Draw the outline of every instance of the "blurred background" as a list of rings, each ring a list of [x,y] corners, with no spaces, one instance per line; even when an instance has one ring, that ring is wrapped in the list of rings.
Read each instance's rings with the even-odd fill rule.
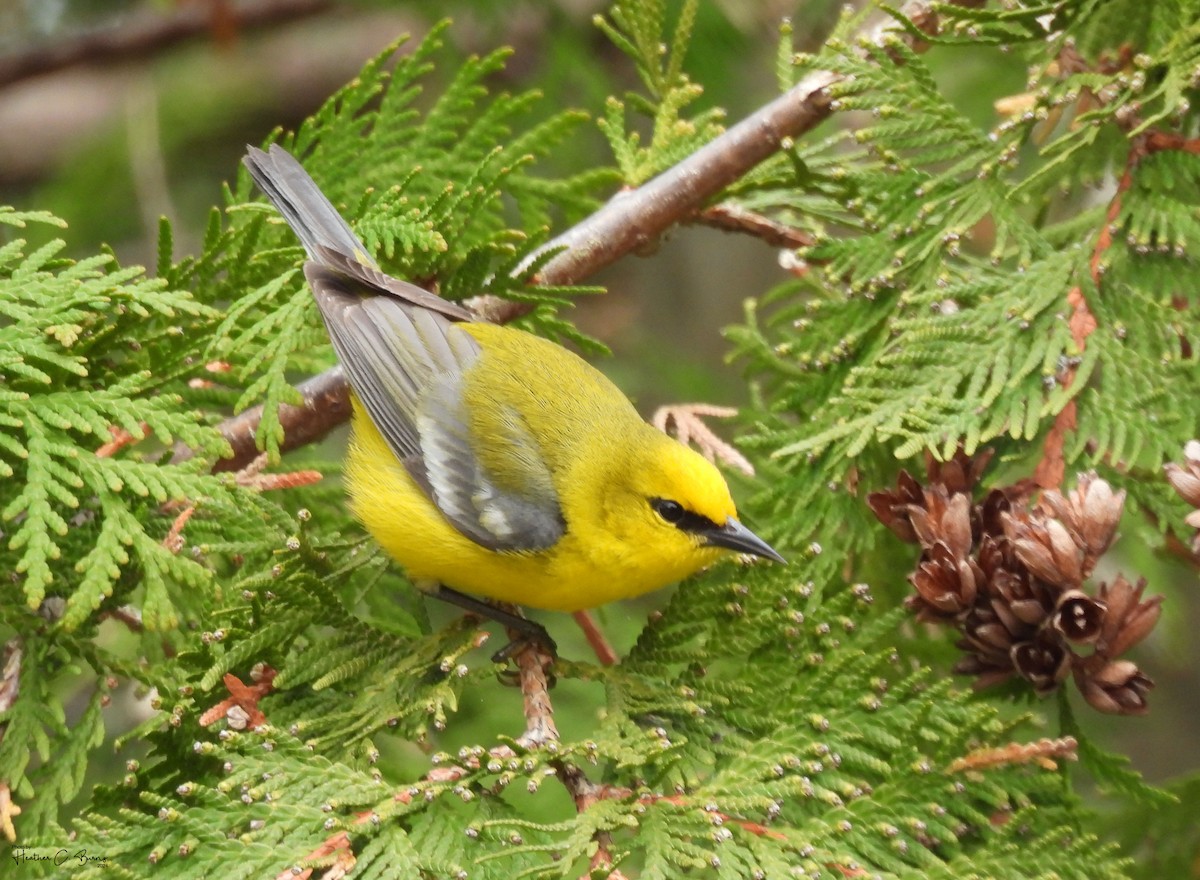
[[[154,264],[158,217],[166,216],[174,223],[176,259],[197,250],[210,208],[223,203],[222,186],[235,175],[246,143],[259,143],[278,127],[293,129],[374,56],[406,32],[418,38],[444,16],[455,20],[446,38],[462,57],[509,44],[516,51],[495,90],[542,89],[547,109],[574,107],[598,116],[608,95],[638,86],[632,66],[592,24],[606,4],[597,0],[529,0],[525,2],[282,0],[0,0],[0,203],[53,212],[68,221],[67,254],[82,258],[110,245],[122,263]],[[688,226],[675,231],[652,252],[620,263],[592,280],[608,290],[607,296],[583,298],[571,318],[614,350],[614,357],[600,364],[648,414],[661,403],[698,400],[737,406],[749,398],[737,364],[726,364],[722,328],[740,320],[745,298],[760,296],[787,277],[778,252],[757,240]],[[1114,564],[1169,596],[1164,621],[1141,652],[1142,665],[1159,683],[1147,718],[1103,717],[1081,710],[1081,721],[1105,744],[1126,754],[1153,780],[1162,781],[1200,768],[1200,646],[1188,635],[1200,625],[1196,571],[1146,548],[1119,545]],[[776,95],[774,64],[780,21],[791,18],[798,48],[818,44],[835,22],[841,0],[713,0],[703,3],[686,69],[706,89],[703,106],[723,106],[733,122]],[[968,53],[934,52],[927,57],[950,96],[984,127],[994,124],[994,101],[1022,91],[1026,73],[1018,57],[975,50]],[[588,124],[559,161],[565,170],[610,163],[606,143],[595,125]],[[665,601],[659,596],[601,612],[623,649],[648,610]],[[895,583],[873,584],[876,594],[898,602],[908,587],[899,573]],[[45,233],[4,228],[3,237]],[[826,124],[854,124],[844,116]]]

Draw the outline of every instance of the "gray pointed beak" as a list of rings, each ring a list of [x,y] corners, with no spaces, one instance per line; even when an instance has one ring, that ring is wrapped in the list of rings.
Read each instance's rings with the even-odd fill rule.
[[[735,519],[729,516],[724,526],[706,530],[700,533],[708,545],[720,547],[769,559],[786,565],[786,560],[764,541]]]

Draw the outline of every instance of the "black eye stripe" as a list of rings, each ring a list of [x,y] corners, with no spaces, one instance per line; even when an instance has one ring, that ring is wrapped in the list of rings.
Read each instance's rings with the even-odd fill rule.
[[[704,516],[688,510],[677,502],[667,499],[653,498],[649,501],[653,510],[667,522],[684,531],[691,532],[706,531],[721,528],[718,524]]]

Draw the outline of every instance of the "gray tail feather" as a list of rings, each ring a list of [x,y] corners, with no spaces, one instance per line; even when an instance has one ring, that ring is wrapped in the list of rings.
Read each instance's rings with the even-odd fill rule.
[[[249,145],[243,162],[260,188],[280,212],[301,241],[310,259],[323,260],[323,251],[331,250],[359,263],[374,265],[363,244],[300,163],[282,147],[272,144],[267,152]]]

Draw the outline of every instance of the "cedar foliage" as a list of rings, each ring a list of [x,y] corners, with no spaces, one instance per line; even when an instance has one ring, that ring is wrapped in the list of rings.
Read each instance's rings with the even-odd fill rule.
[[[977,750],[1035,738],[1032,713],[968,693],[942,669],[923,666],[891,583],[872,591],[861,575],[912,563],[873,520],[853,486],[885,486],[899,459],[995,446],[1009,474],[1031,474],[1056,416],[1073,400],[1079,419],[1061,452],[1067,469],[1096,468],[1138,502],[1125,538],[1153,543],[1183,517],[1157,473],[1193,433],[1198,372],[1190,339],[1200,157],[1190,144],[1200,10],[1195,3],[1078,2],[944,8],[934,52],[977,52],[992,44],[1027,55],[1033,73],[1021,112],[983,132],[945,99],[921,57],[895,39],[882,48],[855,44],[852,18],[816,54],[793,59],[787,28],[777,57],[782,88],[815,69],[837,72],[836,111],[862,111],[854,127],[793,143],[721,197],[813,233],[802,277],[767,296],[729,336],[755,381],[757,404],[746,440],[768,473],[747,508],[794,560],[787,568],[721,566],[681,588],[614,669],[565,656],[556,675],[601,694],[585,735],[528,751],[499,729],[451,754],[442,751],[468,702],[510,700],[465,622],[435,629],[393,568],[340,510],[334,483],[267,496],[211,469],[226,448],[214,426],[228,413],[265,401],[259,444],[278,459],[278,403],[295,399],[289,380],[332,361],[301,274],[299,246],[239,173],[196,256],[177,258],[165,223],[154,278],[105,256],[70,263],[57,243],[28,253],[19,237],[0,248],[0,566],[12,579],[0,596],[13,705],[1,715],[0,774],[22,811],[10,819],[28,854],[52,854],[65,844],[106,860],[77,867],[82,876],[259,877],[353,863],[356,876],[580,877],[602,849],[625,877],[1125,877],[1130,867],[1096,832],[1066,770],[1015,761],[968,771],[953,763]],[[441,27],[410,50],[385,52],[285,142],[303,161],[389,270],[459,298],[483,292],[535,303],[524,323],[539,333],[577,337],[559,313],[577,291],[537,288],[526,260],[554,229],[588,212],[618,180],[636,185],[691,152],[720,129],[717,111],[689,112],[700,88],[683,72],[695,2],[673,16],[657,0],[621,0],[601,26],[635,62],[646,91],[609,99],[602,123],[617,165],[553,178],[537,170],[585,121],[576,111],[531,117],[536,95],[492,94],[485,80],[504,65],[503,51],[465,62],[435,97],[416,101],[441,56]],[[153,715],[117,743],[142,750],[119,783],[83,791],[88,766],[109,764],[102,706],[121,680],[153,691]],[[259,704],[268,725],[242,732],[199,720],[264,663],[279,671]],[[1188,810],[1084,739],[1080,754],[1099,783],[1170,817]],[[576,766],[607,790],[578,813],[556,779]],[[1068,328],[1068,293],[1078,287],[1098,325],[1081,347]],[[86,708],[69,722],[63,695],[80,674],[88,683]],[[4,208],[0,222],[15,228],[55,218]],[[1127,175],[1118,201],[1094,198],[1098,182]],[[393,758],[406,742],[425,749],[416,770]],[[138,441],[97,456],[116,428]],[[167,538],[189,506],[182,552]],[[112,630],[136,610],[142,623],[121,639]],[[1184,863],[1165,843],[1158,864]],[[175,442],[194,454],[173,463]],[[1060,733],[1080,735],[1065,713]]]

